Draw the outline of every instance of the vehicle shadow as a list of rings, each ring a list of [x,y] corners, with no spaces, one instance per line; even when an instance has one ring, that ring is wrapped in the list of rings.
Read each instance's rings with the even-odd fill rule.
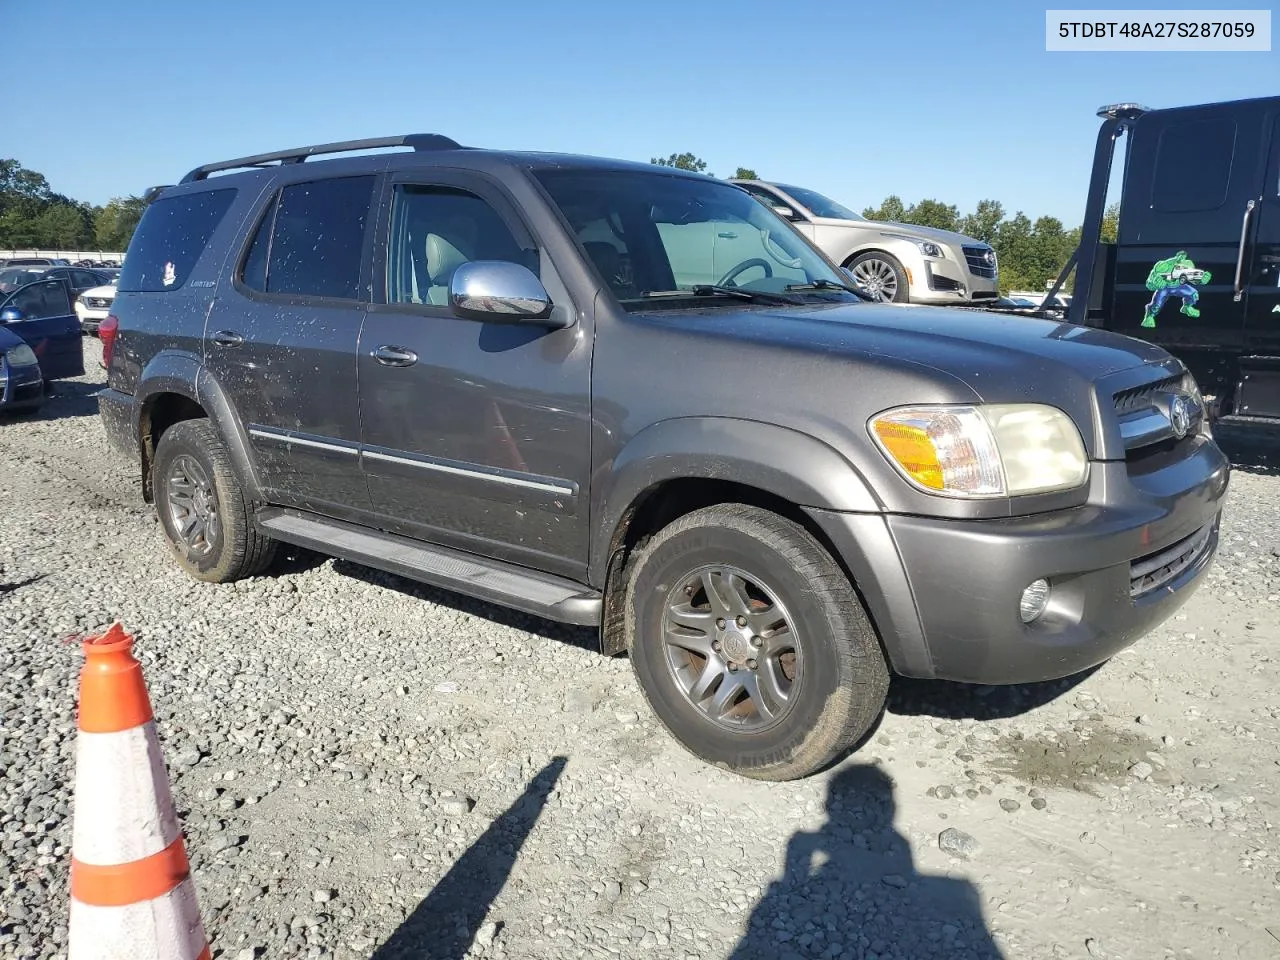
[[[92,416],[96,416],[100,410],[96,396],[105,386],[101,383],[86,383],[78,381],[60,380],[53,382],[52,392],[46,396],[39,410],[26,415],[24,419],[33,421],[42,420],[53,420]]]
[[[994,686],[936,680],[920,680],[895,676],[891,682],[886,712],[907,716],[924,716],[942,719],[969,719],[983,721],[1014,718],[1039,708],[1066,694],[1095,673],[1102,664],[1063,679],[1034,683]]]
[[[1231,463],[1233,470],[1264,476],[1280,476],[1280,429],[1267,426],[1239,426],[1231,424],[1214,423],[1214,437]]]
[[[522,846],[535,824],[567,763],[565,756],[556,756],[530,781],[521,797],[493,822],[395,931],[373,954],[370,960],[458,960],[466,956],[492,905],[506,883]]]
[[[773,882],[751,915],[746,933],[731,955],[731,960],[796,960],[807,957],[856,956],[890,953],[915,960],[962,957],[984,960],[1004,960],[987,927],[976,888],[967,881],[919,873],[915,869],[908,841],[894,829],[893,781],[878,766],[856,765],[839,770],[830,781],[826,805],[827,821],[819,830],[798,832],[788,842],[783,877]]]
[[[393,590],[419,600],[442,606],[518,630],[592,651],[599,650],[598,631],[593,628],[555,622],[421,583],[342,559],[335,559],[333,569],[339,573],[385,589]]]

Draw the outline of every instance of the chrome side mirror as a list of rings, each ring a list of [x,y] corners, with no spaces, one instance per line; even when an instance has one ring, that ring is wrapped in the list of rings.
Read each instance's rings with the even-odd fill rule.
[[[494,323],[529,323],[540,325],[550,317],[553,305],[549,295],[539,279],[526,266],[506,261],[472,261],[459,266],[452,275],[449,291],[450,307],[460,317]]]
[[[796,217],[796,213],[791,207],[784,205],[775,205],[772,208],[775,213],[784,219],[791,220]]]

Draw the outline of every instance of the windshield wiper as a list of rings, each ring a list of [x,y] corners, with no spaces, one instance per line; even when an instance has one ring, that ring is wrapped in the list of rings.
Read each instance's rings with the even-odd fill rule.
[[[786,285],[784,289],[788,291],[833,290],[840,290],[852,293],[864,300],[871,301],[875,299],[863,291],[854,286],[821,278],[808,283]]]
[[[752,302],[768,303],[778,305],[792,305],[800,303],[798,299],[784,294],[750,290],[743,288],[710,284],[698,284],[687,290],[648,291],[643,294],[645,298],[689,296],[699,297],[726,296]]]

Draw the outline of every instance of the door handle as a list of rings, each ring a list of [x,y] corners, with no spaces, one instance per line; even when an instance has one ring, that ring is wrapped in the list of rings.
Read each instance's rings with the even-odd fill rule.
[[[1245,254],[1248,236],[1248,228],[1254,211],[1256,207],[1256,201],[1251,199],[1247,203],[1243,218],[1238,250],[1233,289],[1233,301],[1238,302],[1243,298],[1244,290],[1242,281],[1243,279]]]
[[[739,235],[735,232],[726,231],[724,232],[720,232],[716,235],[720,238],[729,239],[735,239]]]
[[[209,339],[213,344],[221,346],[240,346],[244,341],[242,336],[234,331],[224,330],[216,331]]]
[[[407,348],[397,346],[383,345],[375,349],[371,354],[378,363],[387,366],[407,367],[417,362],[418,357],[415,352]]]

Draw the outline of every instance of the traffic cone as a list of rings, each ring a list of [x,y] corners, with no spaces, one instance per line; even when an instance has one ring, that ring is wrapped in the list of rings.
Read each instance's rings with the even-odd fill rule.
[[[133,639],[117,622],[106,633],[84,640],[85,663],[81,673],[75,781],[68,960],[207,960],[211,957],[153,719],[153,712],[140,665],[131,652]]]

